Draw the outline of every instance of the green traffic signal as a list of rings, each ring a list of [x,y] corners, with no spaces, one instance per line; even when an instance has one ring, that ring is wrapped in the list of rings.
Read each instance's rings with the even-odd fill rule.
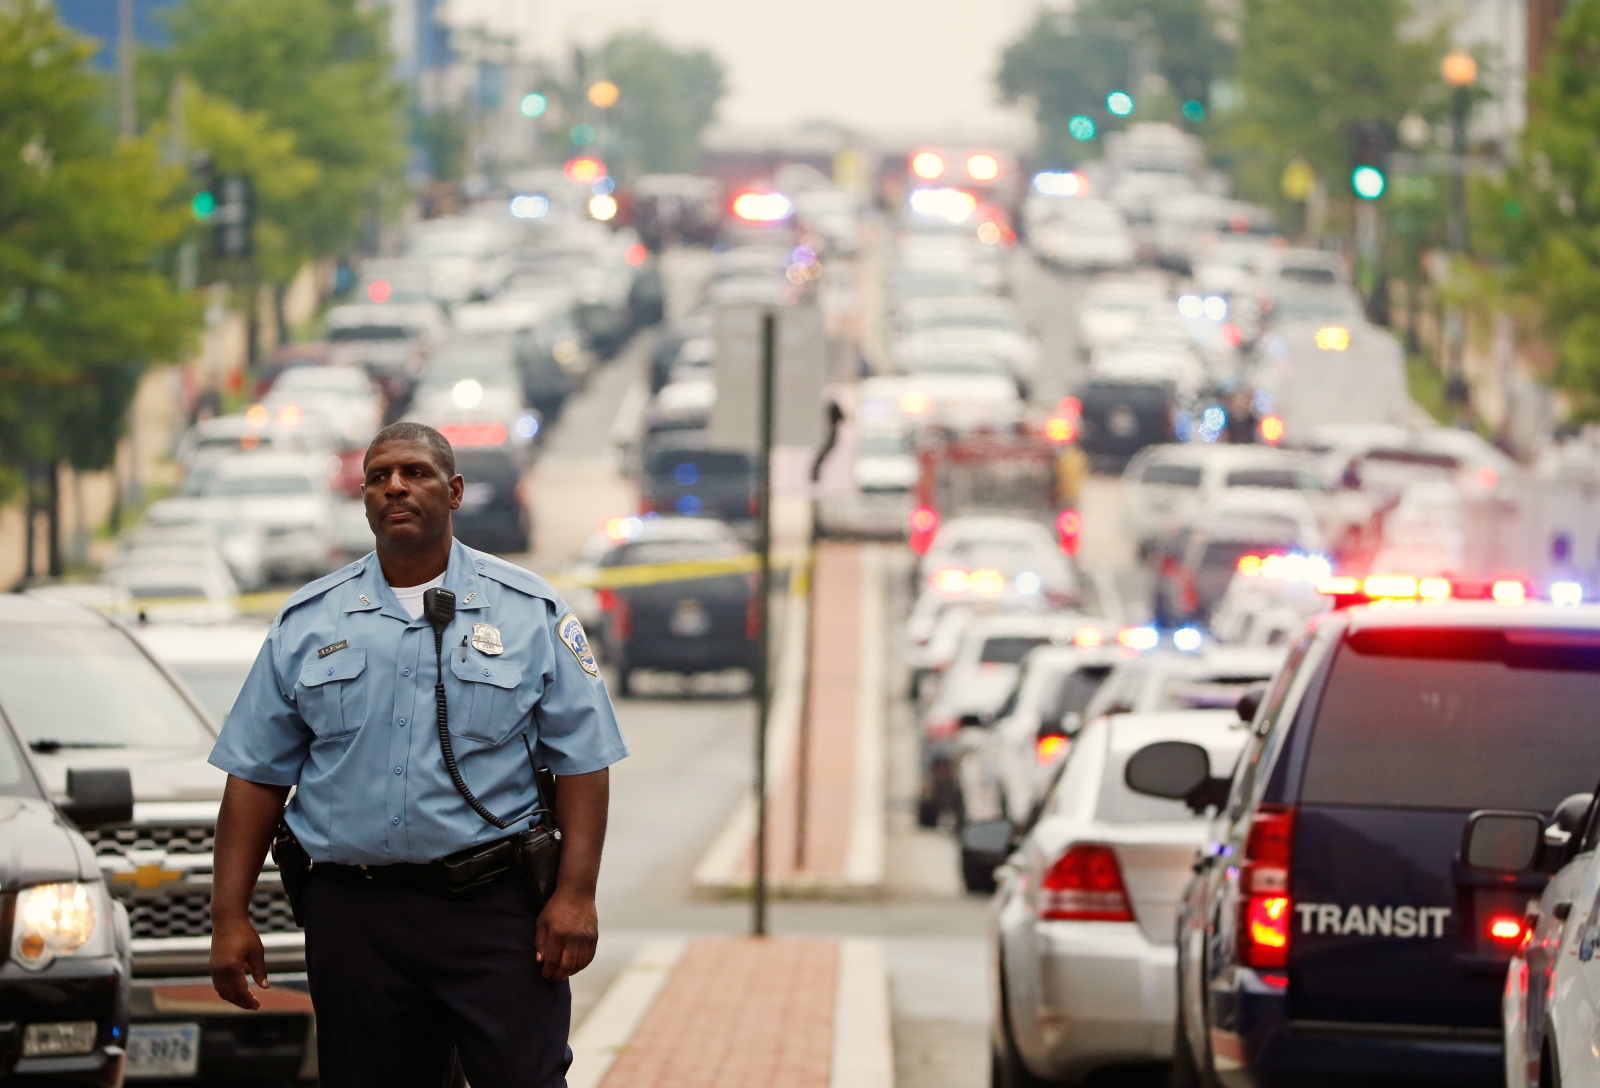
[[[202,221],[210,217],[216,209],[216,198],[214,193],[208,190],[203,190],[195,195],[190,204],[195,218]]]
[[[1357,196],[1365,200],[1376,200],[1382,196],[1386,188],[1386,179],[1384,173],[1378,167],[1370,165],[1359,165],[1352,171],[1351,178],[1352,188]]]
[[[1071,118],[1068,123],[1069,134],[1075,139],[1081,141],[1088,141],[1094,138],[1097,130],[1093,120],[1085,115],[1078,115]]]
[[[1108,94],[1105,101],[1107,110],[1118,117],[1130,116],[1136,106],[1133,97],[1125,91],[1115,90]]]

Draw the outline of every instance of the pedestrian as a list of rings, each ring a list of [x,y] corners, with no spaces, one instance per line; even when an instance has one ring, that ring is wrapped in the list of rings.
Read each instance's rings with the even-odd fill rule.
[[[606,824],[610,765],[628,753],[582,626],[545,581],[523,569],[454,541],[450,513],[461,505],[464,484],[444,436],[418,423],[398,423],[381,430],[365,453],[363,499],[377,550],[292,594],[272,627],[210,758],[229,775],[216,829],[210,970],[218,994],[243,1009],[260,1007],[246,980],[268,987],[263,945],[250,919],[250,900],[270,843],[303,924],[321,1082],[328,1088],[441,1088],[455,1050],[473,1088],[558,1088],[569,1064],[570,977],[592,961],[598,934],[595,891]],[[559,841],[559,867],[540,887],[527,876],[535,838],[548,859]]]

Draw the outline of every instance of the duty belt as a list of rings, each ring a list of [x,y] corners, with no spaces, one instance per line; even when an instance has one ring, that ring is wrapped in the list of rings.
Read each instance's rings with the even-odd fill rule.
[[[491,888],[518,876],[517,857],[517,835],[460,851],[442,859],[427,863],[400,863],[376,865],[352,865],[320,863],[313,866],[313,872],[322,872],[348,879],[359,879],[402,889],[436,891],[459,894]]]

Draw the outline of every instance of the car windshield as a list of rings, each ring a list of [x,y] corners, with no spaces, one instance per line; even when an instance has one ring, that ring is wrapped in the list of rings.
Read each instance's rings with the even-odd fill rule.
[[[1145,469],[1140,478],[1141,482],[1147,484],[1158,484],[1190,488],[1199,488],[1202,478],[1202,471],[1199,467],[1173,464],[1152,464]]]
[[[1195,679],[1190,677],[1170,676],[1162,682],[1151,710],[1225,709],[1235,707],[1240,697],[1251,688],[1271,678],[1265,674]]]
[[[170,668],[180,677],[199,701],[214,723],[219,725],[225,721],[252,667],[251,661],[219,663],[214,662],[169,664]]]
[[[1313,320],[1358,321],[1362,315],[1358,304],[1344,292],[1326,291],[1307,291],[1281,295],[1274,302],[1271,315],[1274,321]]]
[[[1314,724],[1301,798],[1303,804],[1381,806],[1458,810],[1493,808],[1551,811],[1568,795],[1593,790],[1600,761],[1600,731],[1593,728],[1594,708],[1600,704],[1600,637],[1588,632],[1429,630],[1388,629],[1354,633],[1338,651]]]
[[[1070,713],[1082,714],[1095,694],[1112,671],[1111,665],[1079,667],[1068,672],[1060,678],[1054,690],[1041,706],[1041,720],[1045,722],[1058,722]]]
[[[1302,469],[1280,469],[1258,469],[1238,470],[1228,473],[1225,486],[1299,490],[1322,490],[1314,475]]]
[[[214,739],[197,712],[162,673],[125,634],[106,625],[0,625],[0,706],[27,743],[39,752],[78,748],[209,748]]]
[[[1030,651],[1040,646],[1050,644],[1051,638],[1042,635],[1032,636],[1004,635],[988,637],[984,640],[979,659],[981,664],[995,664],[1018,665],[1025,659]]]
[[[329,342],[387,341],[404,340],[410,337],[412,331],[402,326],[368,324],[329,329],[328,336]]]
[[[916,358],[907,365],[912,373],[927,374],[992,374],[1003,375],[1009,372],[1003,362],[991,357],[967,355],[925,356]]]
[[[203,493],[209,497],[255,497],[302,496],[314,494],[315,489],[310,478],[303,475],[263,475],[214,476],[208,483]]]

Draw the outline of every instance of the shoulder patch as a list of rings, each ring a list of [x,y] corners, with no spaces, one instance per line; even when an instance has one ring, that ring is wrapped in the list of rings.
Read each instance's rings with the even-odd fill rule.
[[[581,624],[575,615],[568,613],[557,623],[557,632],[562,642],[569,648],[585,671],[598,678],[600,670]]]
[[[308,583],[290,595],[285,602],[280,614],[286,613],[293,608],[318,597],[335,587],[359,575],[364,568],[365,558],[349,564],[332,573]]]
[[[508,587],[533,597],[558,602],[562,600],[557,592],[542,578],[533,572],[492,555],[473,552],[472,559],[478,573]]]

